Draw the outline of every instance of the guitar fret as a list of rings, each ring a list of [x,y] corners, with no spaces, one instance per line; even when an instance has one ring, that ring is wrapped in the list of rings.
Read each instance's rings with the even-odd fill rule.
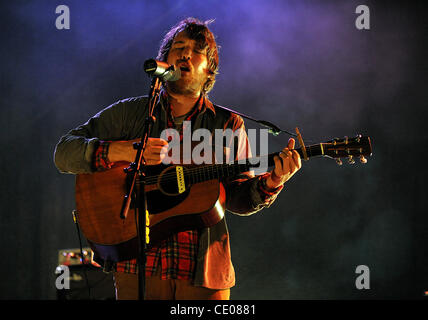
[[[195,170],[193,173],[193,175],[195,183],[198,183],[199,181],[198,172]]]
[[[212,180],[213,178],[213,171],[212,164],[209,168],[208,175],[209,180]]]
[[[258,164],[251,164],[250,159],[247,159],[245,163],[241,163],[237,162],[229,164],[229,163],[216,164],[208,165],[192,168],[187,175],[189,178],[192,184],[198,183],[214,179],[220,179],[223,177],[228,178],[237,175],[241,173],[250,171],[251,168]],[[279,153],[274,153],[266,156],[268,159],[267,165],[270,167],[274,165],[273,156]],[[312,156],[313,151],[314,147],[319,149],[319,144],[314,146],[307,146],[307,152],[309,157]],[[295,150],[300,153],[300,148]],[[257,160],[261,161],[260,159]]]
[[[240,173],[247,172],[253,167],[257,165],[257,163],[251,165],[251,162],[255,162],[247,159],[245,163],[241,163],[237,162],[233,163],[228,163],[216,164],[208,165],[197,168],[193,168],[190,175],[192,179],[192,183],[197,183],[205,181],[214,179],[218,179],[230,177],[237,175]],[[310,157],[319,155],[323,155],[322,146],[318,144],[317,145],[306,146],[307,156]],[[267,159],[267,163],[269,167],[274,166],[274,162],[273,159],[274,155],[278,155],[278,153],[271,153],[273,154],[266,155]],[[295,149],[301,156],[301,149]],[[261,162],[260,157],[257,161]]]

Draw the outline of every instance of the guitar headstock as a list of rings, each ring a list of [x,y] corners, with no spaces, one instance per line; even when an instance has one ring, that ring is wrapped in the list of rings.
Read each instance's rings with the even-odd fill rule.
[[[339,165],[343,164],[341,158],[347,158],[350,164],[355,164],[355,158],[359,158],[361,163],[366,163],[367,161],[366,157],[371,156],[372,152],[372,148],[370,138],[366,136],[358,135],[354,138],[345,137],[342,139],[336,138],[330,141],[325,142],[321,143],[323,151],[323,155],[337,160],[336,161]]]

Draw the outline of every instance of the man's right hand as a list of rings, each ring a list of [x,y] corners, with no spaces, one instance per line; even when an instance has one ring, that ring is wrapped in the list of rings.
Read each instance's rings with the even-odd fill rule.
[[[133,146],[134,142],[140,142],[142,139],[133,139],[135,140],[123,141],[112,141],[110,144],[108,154],[108,160],[111,162],[117,162],[121,161],[134,162],[136,155],[136,151]],[[159,138],[148,138],[147,145],[143,156],[145,160],[147,165],[156,165],[161,163],[165,156],[166,150],[167,152],[168,143],[166,140]]]

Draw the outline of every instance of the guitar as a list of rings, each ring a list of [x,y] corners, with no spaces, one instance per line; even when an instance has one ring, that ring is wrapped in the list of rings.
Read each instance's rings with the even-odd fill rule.
[[[257,166],[254,164],[267,159],[268,167],[274,166],[274,156],[280,153],[276,152],[265,156],[248,159],[234,163],[199,165],[165,165],[147,166],[144,187],[147,194],[147,204],[149,215],[150,241],[149,246],[156,243],[172,234],[181,231],[213,226],[224,217],[226,199],[224,187],[222,181],[227,178],[232,178],[242,173],[250,171]],[[83,234],[96,255],[106,261],[121,261],[135,258],[138,251],[136,220],[134,214],[129,214],[125,220],[120,217],[122,202],[128,186],[127,175],[124,169],[128,167],[129,163],[116,163],[110,170],[89,174],[77,174],[76,179],[76,199],[77,219]],[[355,158],[359,157],[362,164],[367,161],[365,157],[371,156],[372,152],[371,142],[369,137],[359,135],[354,138],[337,139],[295,149],[304,160],[319,156],[335,159],[341,165],[341,158],[348,158],[349,163],[355,163]]]

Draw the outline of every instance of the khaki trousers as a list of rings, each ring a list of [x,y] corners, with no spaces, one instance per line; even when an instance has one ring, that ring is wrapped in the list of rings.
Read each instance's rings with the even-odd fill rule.
[[[230,289],[216,290],[210,289],[203,287],[197,287],[192,285],[190,280],[162,280],[159,273],[154,275],[154,276],[146,278],[145,296],[145,300],[229,300],[230,296]],[[129,273],[115,272],[114,276],[117,300],[138,300],[138,275]]]

